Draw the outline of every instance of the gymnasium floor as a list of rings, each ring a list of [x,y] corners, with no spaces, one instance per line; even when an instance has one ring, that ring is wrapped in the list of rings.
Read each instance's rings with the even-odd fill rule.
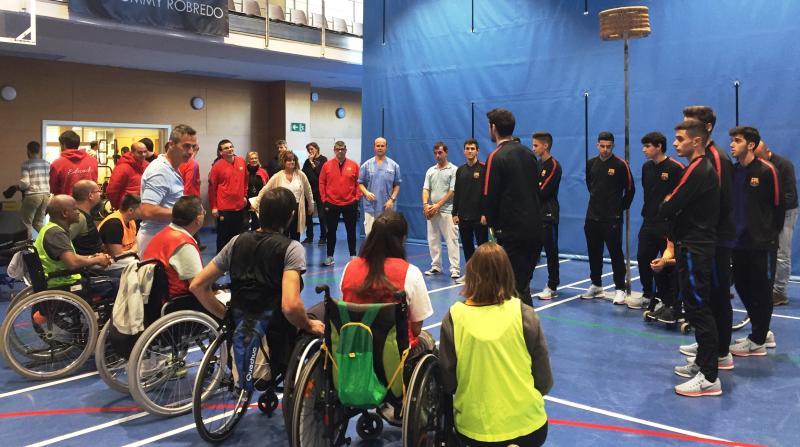
[[[641,313],[603,300],[583,301],[576,297],[589,285],[587,262],[563,260],[561,266],[560,297],[551,302],[534,301],[548,341],[555,382],[546,406],[550,421],[547,446],[682,446],[729,445],[800,446],[800,325],[800,286],[790,284],[791,305],[777,308],[771,324],[779,346],[763,358],[735,358],[735,370],[720,372],[724,394],[720,397],[689,399],[675,395],[671,387],[683,380],[672,373],[672,366],[684,363],[684,357],[678,353],[678,345],[694,341],[692,336],[642,321]],[[45,383],[27,381],[14,373],[0,359],[0,432],[6,446],[83,445],[147,445],[184,446],[202,443],[195,430],[191,414],[166,420],[143,413],[131,398],[108,389],[95,373],[92,359],[79,374],[64,379]],[[268,418],[253,407],[226,444],[247,446],[262,445],[279,446],[288,444],[280,414]],[[323,246],[307,246],[308,267],[303,294],[306,304],[316,303],[313,286],[329,283],[337,293],[341,271],[346,261],[346,245],[340,236],[335,268],[319,267],[325,255]],[[438,340],[439,323],[450,304],[459,299],[460,288],[444,275],[426,279],[435,313],[425,325]],[[387,426],[380,440],[367,443],[359,440],[351,423],[353,446],[401,446],[400,430]],[[408,245],[409,261],[427,270],[429,259],[426,245]],[[532,284],[537,291],[545,284],[546,268],[538,268]],[[9,297],[4,289],[0,303],[0,315],[5,315]],[[738,297],[734,303],[736,321],[744,316]],[[213,248],[213,234],[203,234],[206,244]],[[735,338],[747,335],[746,330],[733,333]],[[604,277],[604,285],[610,285],[610,273]]]

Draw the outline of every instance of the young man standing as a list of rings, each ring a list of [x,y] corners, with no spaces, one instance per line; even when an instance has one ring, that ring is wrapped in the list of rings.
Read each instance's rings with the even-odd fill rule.
[[[458,238],[452,217],[453,201],[457,167],[447,160],[448,148],[444,143],[440,141],[434,144],[433,152],[437,163],[427,170],[422,191],[422,201],[423,213],[427,221],[427,236],[432,263],[430,269],[424,272],[427,275],[436,275],[441,273],[443,269],[441,261],[441,238],[444,237],[447,248],[450,267],[451,278],[456,279],[460,278],[460,255],[458,245]]]
[[[650,132],[641,139],[643,146],[642,152],[648,161],[643,164],[641,178],[644,200],[641,213],[643,220],[638,236],[638,246],[637,257],[640,279],[643,289],[643,296],[639,298],[628,297],[626,303],[630,309],[641,309],[643,300],[649,302],[651,311],[655,309],[656,297],[660,298],[663,306],[659,308],[656,314],[650,314],[652,318],[667,323],[677,322],[676,296],[671,289],[671,278],[674,274],[674,268],[668,267],[655,276],[649,264],[667,248],[668,222],[658,217],[658,208],[666,196],[675,189],[681,177],[684,165],[666,155],[666,137],[659,132]]]
[[[41,145],[35,141],[30,141],[27,146],[27,160],[21,165],[21,177],[17,188],[23,192],[23,198],[20,213],[22,220],[28,230],[28,237],[32,236],[32,230],[40,231],[44,224],[44,218],[50,195],[49,178],[50,164],[42,158]]]
[[[731,154],[738,161],[734,166],[732,196],[733,213],[735,225],[735,243],[732,255],[734,284],[736,291],[746,308],[752,324],[752,331],[749,336],[738,340],[730,347],[731,354],[739,356],[766,356],[766,344],[769,340],[774,346],[775,340],[769,328],[773,308],[772,293],[772,274],[775,270],[778,234],[783,226],[784,213],[777,169],[770,163],[755,156],[754,151],[760,141],[760,136],[756,128],[740,126],[729,130]]]
[[[328,159],[321,154],[319,145],[315,142],[311,142],[306,145],[308,156],[301,169],[308,179],[312,192],[315,203],[321,204],[319,187],[321,170]],[[327,233],[324,207],[320,206],[316,208],[320,225],[320,234],[319,245],[326,245],[326,241]],[[306,237],[303,243],[313,243],[314,234],[313,225],[313,216],[309,216],[306,220]]]
[[[453,209],[452,216],[454,224],[458,226],[461,242],[464,253],[465,263],[469,261],[476,247],[488,241],[488,228],[486,224],[486,218],[483,212],[483,188],[486,166],[478,160],[479,145],[476,139],[467,139],[464,143],[463,151],[467,162],[456,170],[456,177],[453,200]],[[462,282],[463,277],[456,281]]]
[[[771,151],[762,139],[754,152],[757,157],[770,162],[776,168],[780,182],[780,187],[785,215],[778,239],[777,264],[772,292],[772,299],[775,306],[785,305],[789,303],[787,292],[787,286],[791,268],[791,251],[793,232],[798,217],[798,203],[794,165],[789,161]]]
[[[217,143],[222,159],[213,166],[209,174],[209,183],[208,196],[212,214],[217,220],[217,231],[216,252],[218,253],[228,242],[234,236],[242,232],[249,205],[246,198],[247,194],[246,163],[243,158],[234,154],[234,144],[230,140],[224,139]]]
[[[358,183],[359,173],[359,165],[346,157],[347,148],[343,141],[337,141],[334,145],[335,158],[326,162],[321,169],[319,182],[320,196],[325,212],[327,231],[327,256],[322,266],[332,266],[334,262],[334,255],[336,243],[336,236],[340,216],[344,219],[350,257],[356,256],[356,223],[358,215],[358,204],[361,194]]]
[[[530,149],[512,139],[515,126],[515,119],[512,113],[506,109],[496,108],[487,113],[489,132],[493,141],[498,145],[487,160],[484,193],[484,207],[488,225],[497,241],[505,250],[510,260],[515,277],[515,286],[519,297],[525,304],[532,305],[530,286],[532,275],[540,254],[535,247],[540,246],[541,212],[538,194],[531,193],[539,189],[539,180],[536,157]]]
[[[137,237],[137,245],[141,256],[150,241],[161,229],[168,225],[172,217],[172,208],[177,201],[184,193],[184,185],[182,177],[178,170],[181,164],[187,162],[198,149],[196,131],[188,125],[182,124],[174,127],[171,133],[166,152],[158,157],[147,167],[142,176],[140,216],[142,221]]]
[[[59,141],[61,148],[61,156],[51,164],[50,171],[50,192],[55,195],[62,194],[71,195],[73,187],[77,182],[84,179],[96,182],[98,179],[98,163],[97,159],[90,155],[84,150],[79,148],[80,144],[80,138],[73,130],[68,130],[59,135]]]
[[[365,234],[369,234],[374,219],[386,209],[394,209],[402,181],[399,166],[396,162],[386,156],[387,148],[387,140],[382,137],[374,139],[374,157],[361,164],[358,182],[360,191],[363,195],[364,220]]]
[[[559,272],[558,247],[558,229],[560,209],[558,199],[558,194],[562,172],[560,164],[551,154],[552,140],[552,135],[546,132],[537,132],[532,135],[533,150],[538,158],[539,184],[538,192],[541,204],[542,216],[542,224],[541,239],[547,259],[548,278],[547,287],[537,296],[542,300],[550,300],[557,296],[557,287],[560,283]],[[535,251],[541,251],[541,247],[537,247]]]
[[[627,162],[613,154],[614,136],[611,132],[601,132],[598,136],[597,147],[599,155],[589,160],[586,167],[586,184],[590,195],[584,228],[586,236],[592,286],[580,297],[587,300],[604,295],[601,278],[603,265],[603,244],[607,247],[611,259],[615,289],[613,304],[625,305],[626,269],[622,247],[623,212],[629,208],[635,192],[635,188],[630,170]]]
[[[695,349],[695,359],[686,364],[673,368],[676,375],[691,379],[675,387],[675,392],[680,395],[695,397],[722,394],[721,382],[718,377],[718,334],[713,313],[711,290],[712,284],[712,269],[715,249],[720,199],[719,181],[705,155],[706,142],[709,135],[704,123],[691,119],[679,123],[675,128],[675,140],[673,144],[679,156],[685,157],[690,163],[683,173],[677,187],[666,197],[659,210],[658,217],[670,220],[673,226],[679,287],[687,319],[694,329],[697,342]],[[722,363],[733,367],[732,360],[728,354]]]

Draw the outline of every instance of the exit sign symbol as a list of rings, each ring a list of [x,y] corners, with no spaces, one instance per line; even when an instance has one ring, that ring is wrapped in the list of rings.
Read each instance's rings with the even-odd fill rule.
[[[294,132],[305,132],[306,130],[306,124],[304,123],[291,123],[291,131]]]

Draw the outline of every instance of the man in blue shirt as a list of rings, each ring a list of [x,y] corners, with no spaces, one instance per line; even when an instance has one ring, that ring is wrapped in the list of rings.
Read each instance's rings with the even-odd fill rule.
[[[364,224],[366,235],[370,232],[374,219],[386,209],[393,209],[395,205],[400,189],[401,177],[399,164],[386,156],[387,146],[387,139],[380,137],[374,140],[374,150],[375,156],[362,164],[360,168],[358,183],[363,196]]]
[[[177,201],[184,193],[184,185],[182,177],[178,169],[180,165],[188,161],[198,149],[196,131],[188,125],[180,124],[172,130],[166,152],[151,162],[142,175],[141,186],[141,201],[140,212],[142,223],[137,236],[137,245],[141,256],[152,238],[162,229],[168,225],[172,216],[172,208]]]
[[[457,232],[453,222],[452,211],[457,168],[447,160],[448,148],[444,143],[440,141],[434,145],[433,152],[437,163],[427,170],[422,191],[422,200],[423,212],[427,222],[427,235],[432,263],[430,269],[425,272],[426,276],[440,274],[443,270],[441,260],[441,238],[444,237],[447,247],[450,266],[451,277],[457,280],[460,276],[460,257]]]

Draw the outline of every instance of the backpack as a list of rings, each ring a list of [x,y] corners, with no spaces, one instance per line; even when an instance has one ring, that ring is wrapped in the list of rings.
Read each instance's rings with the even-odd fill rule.
[[[334,371],[338,384],[338,397],[343,405],[350,407],[372,408],[382,403],[387,393],[388,389],[376,375],[373,363],[374,357],[373,348],[374,344],[372,331],[370,327],[376,318],[383,305],[379,304],[369,305],[360,322],[351,322],[346,302],[336,302],[343,325],[340,329],[338,345],[334,354],[335,364],[338,368]]]

